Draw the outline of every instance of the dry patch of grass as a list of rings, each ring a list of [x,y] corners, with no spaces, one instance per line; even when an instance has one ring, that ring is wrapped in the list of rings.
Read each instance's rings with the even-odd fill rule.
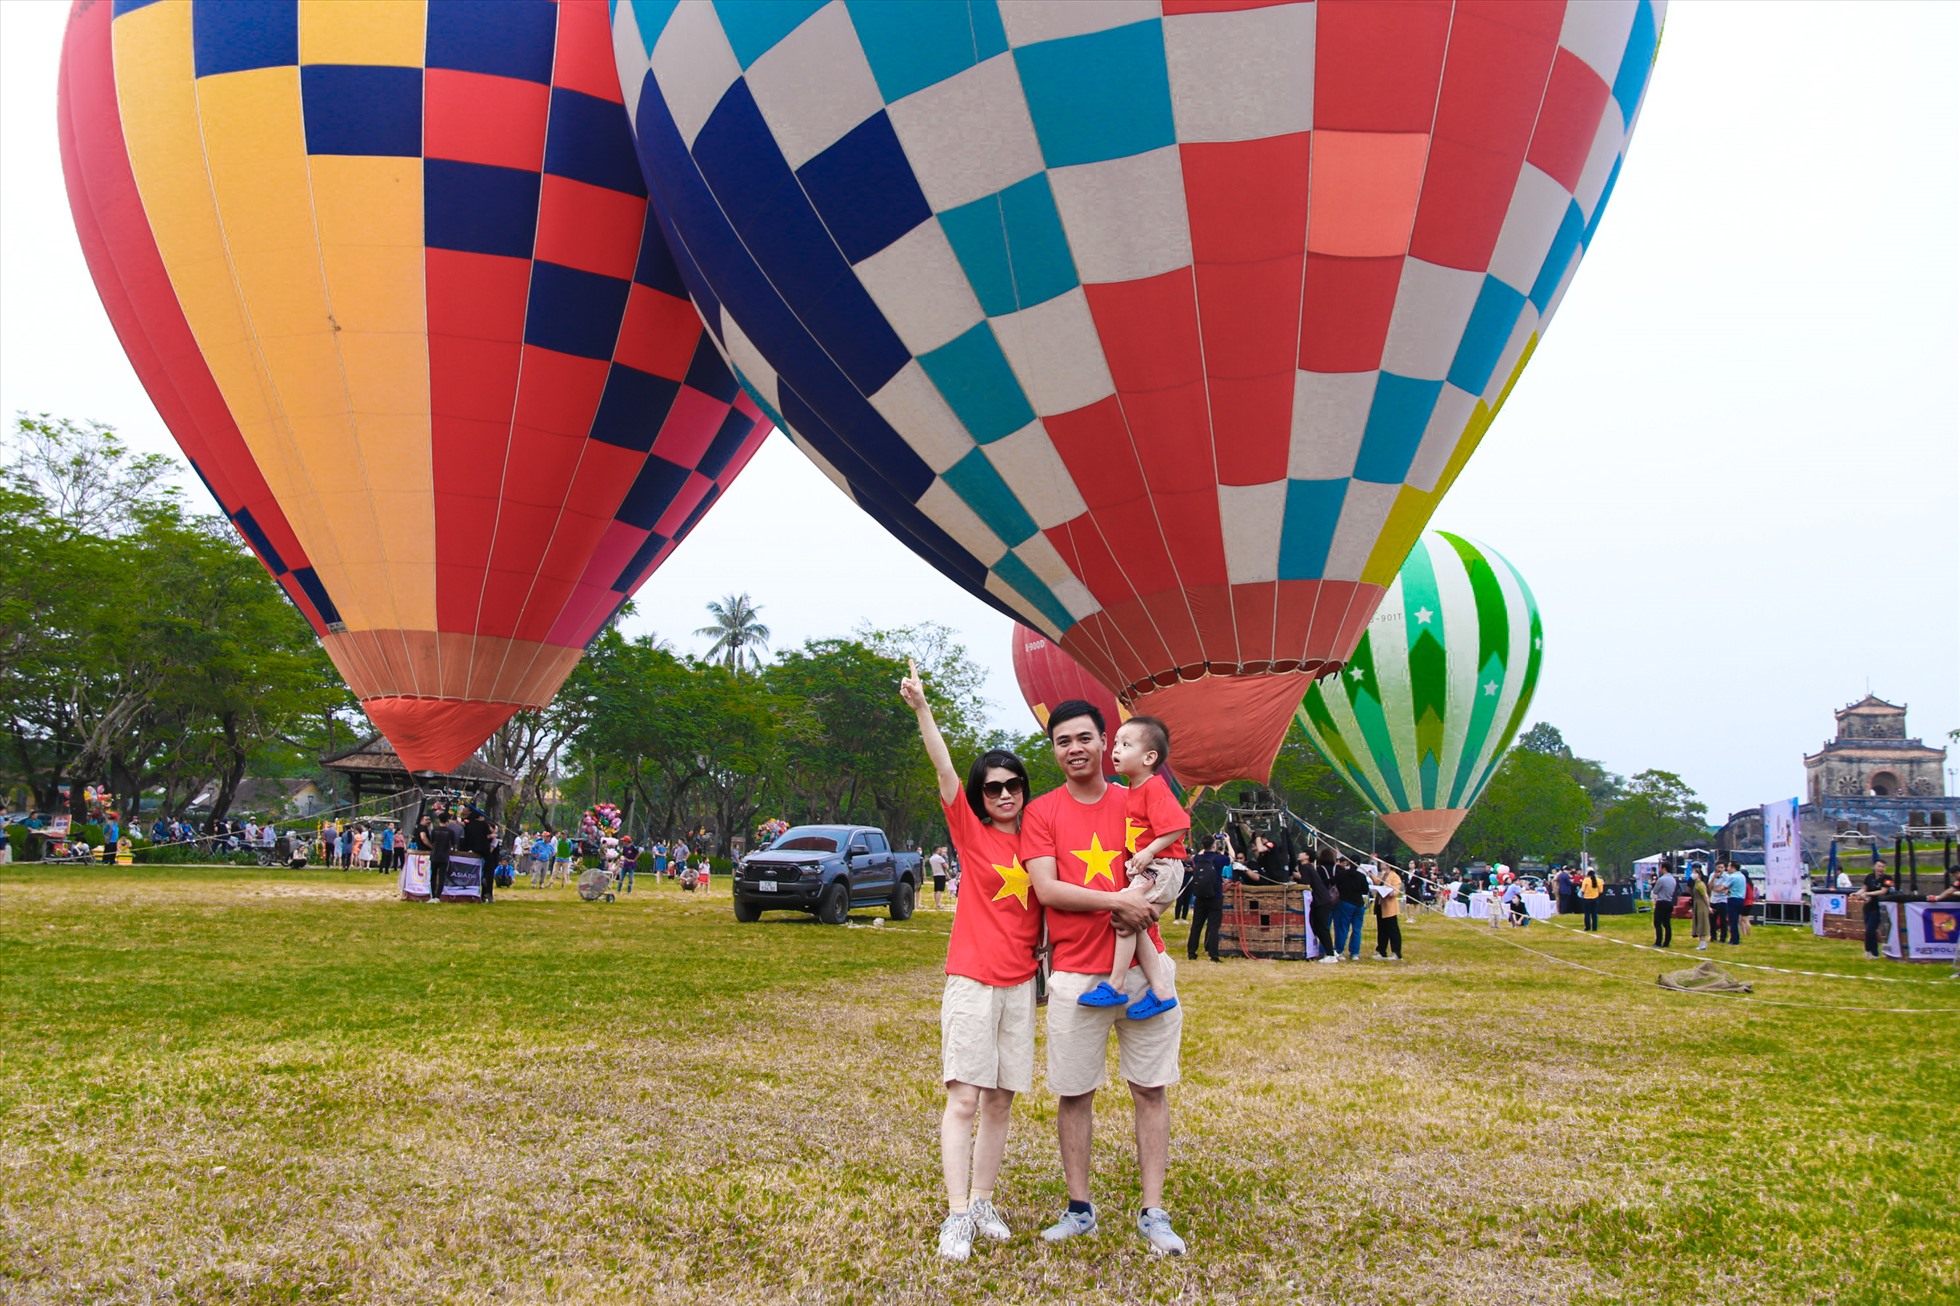
[[[947,914],[874,930],[840,931],[784,917],[736,926],[725,901],[646,889],[610,907],[580,903],[568,890],[511,890],[491,909],[400,905],[373,876],[172,869],[116,872],[13,871],[0,880],[0,1298],[12,1302],[1453,1302],[1937,1302],[1957,1281],[1949,1149],[1917,1103],[1951,1099],[1960,1018],[1766,1008],[1658,991],[1659,958],[1537,928],[1531,946],[1626,978],[1575,970],[1434,917],[1409,926],[1409,965],[1185,964],[1186,1080],[1175,1092],[1170,1204],[1193,1252],[1179,1262],[1148,1258],[1131,1228],[1137,1187],[1124,1094],[1103,1094],[1095,1156],[1101,1235],[1052,1249],[1031,1237],[1063,1202],[1050,1096],[1019,1102],[999,1199],[1018,1236],[958,1267],[937,1262],[937,1000]],[[1774,977],[1757,990],[1785,1001],[1960,1009],[1960,990]],[[1746,956],[1858,967],[1836,948],[1792,931],[1757,931]]]

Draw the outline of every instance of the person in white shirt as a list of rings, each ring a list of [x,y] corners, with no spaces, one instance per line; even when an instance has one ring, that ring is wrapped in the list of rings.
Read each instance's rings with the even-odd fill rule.
[[[928,867],[932,880],[935,910],[941,910],[941,898],[947,884],[949,865],[944,847],[936,847],[928,859]]]

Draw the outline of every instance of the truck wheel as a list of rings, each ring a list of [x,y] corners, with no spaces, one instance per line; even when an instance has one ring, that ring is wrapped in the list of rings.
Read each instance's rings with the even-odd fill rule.
[[[829,925],[844,925],[849,918],[849,894],[843,884],[834,882],[822,893],[816,913],[819,922]]]
[[[759,919],[761,908],[758,903],[736,896],[733,901],[734,918],[740,923],[756,923]]]
[[[915,890],[910,881],[900,881],[894,887],[889,907],[889,914],[891,921],[898,922],[909,920],[913,914],[915,902]]]

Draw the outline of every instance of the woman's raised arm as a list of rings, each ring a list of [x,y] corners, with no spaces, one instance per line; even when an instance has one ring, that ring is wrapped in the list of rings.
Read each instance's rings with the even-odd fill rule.
[[[901,697],[915,712],[923,744],[937,775],[939,792],[943,803],[952,803],[962,792],[962,782],[953,765],[949,751],[934,718],[915,664],[908,661],[910,674],[900,682]]]

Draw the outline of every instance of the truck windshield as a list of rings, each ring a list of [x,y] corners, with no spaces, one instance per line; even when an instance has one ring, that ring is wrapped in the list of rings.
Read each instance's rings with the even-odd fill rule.
[[[770,846],[773,851],[809,851],[827,853],[834,853],[840,848],[845,832],[833,827],[794,827],[782,835]]]

